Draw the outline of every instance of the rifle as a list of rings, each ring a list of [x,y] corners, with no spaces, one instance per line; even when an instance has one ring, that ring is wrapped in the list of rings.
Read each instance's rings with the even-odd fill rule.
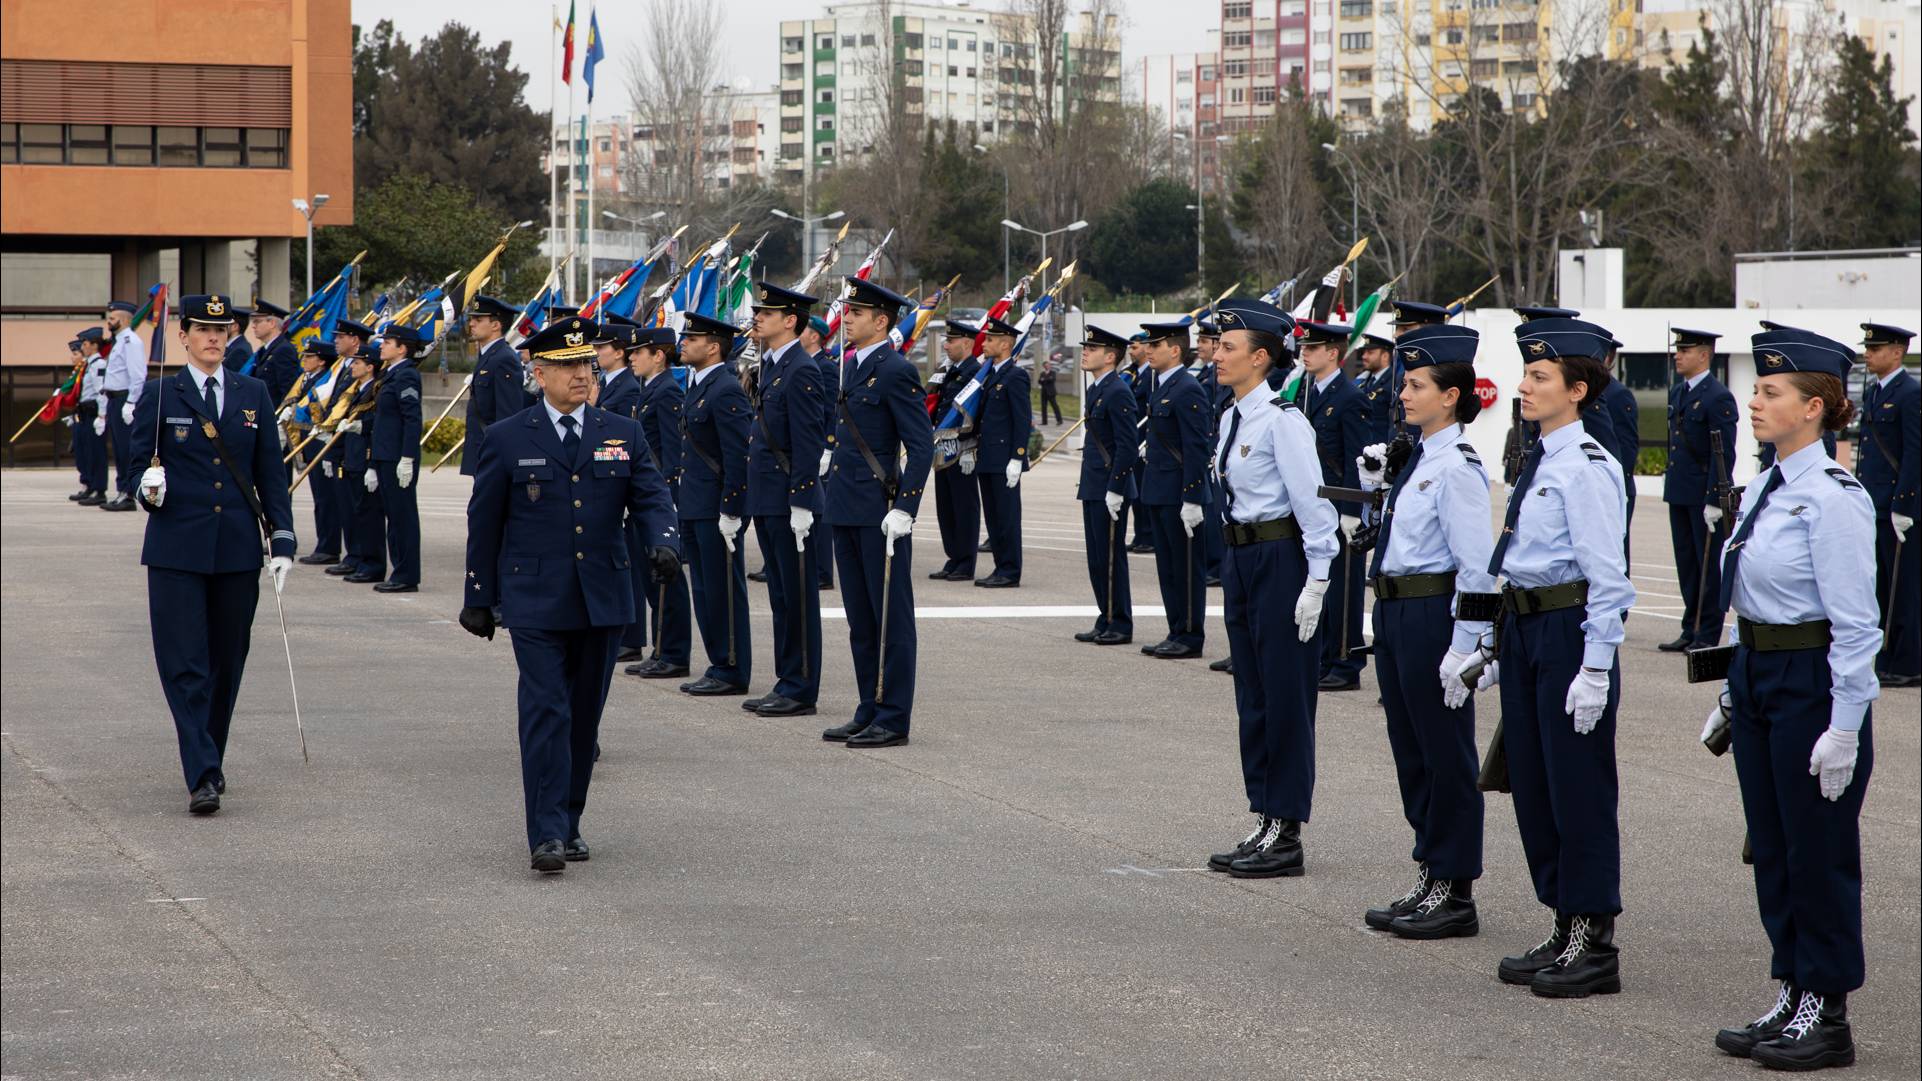
[[[1709,433],[1711,448],[1713,478],[1709,494],[1717,507],[1723,510],[1723,522],[1733,521],[1725,505],[1729,486],[1724,470],[1726,463],[1724,443],[1721,430],[1714,430]],[[1710,563],[1716,536],[1722,531],[1719,523],[1705,533],[1696,602],[1697,611],[1691,632],[1698,642],[1705,605]]]
[[[1525,463],[1526,454],[1524,446],[1523,421],[1520,398],[1511,400],[1511,425],[1505,442],[1504,457],[1504,485],[1512,488],[1518,480]]]

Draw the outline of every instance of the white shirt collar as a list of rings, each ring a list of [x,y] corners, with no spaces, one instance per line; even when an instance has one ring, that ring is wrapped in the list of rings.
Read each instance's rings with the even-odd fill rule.
[[[585,403],[564,414],[555,408],[550,401],[543,396],[542,403],[552,425],[558,431],[560,427],[560,420],[563,415],[570,416],[575,419],[577,428],[584,431],[585,412],[587,407]]]
[[[1779,459],[1776,465],[1781,472],[1785,482],[1792,482],[1815,466],[1830,462],[1827,450],[1822,440],[1818,438],[1814,440],[1807,446],[1784,458]]]
[[[1423,439],[1422,444],[1424,455],[1443,446],[1452,444],[1460,439],[1463,429],[1459,423],[1455,423],[1429,437]]]
[[[1891,381],[1900,375],[1904,371],[1904,367],[1898,366],[1886,375],[1877,378],[1878,386],[1886,388]]]
[[[885,337],[869,345],[856,350],[857,364],[863,363],[877,350],[888,343]]]
[[[205,373],[195,366],[190,364],[185,366],[194,382],[196,390],[204,395],[207,381],[211,379],[220,390],[224,390],[221,374],[225,367],[218,369],[212,373]]]
[[[697,386],[706,379],[709,375],[723,366],[723,362],[718,362],[703,368],[689,367],[689,380],[690,386]]]
[[[1324,391],[1340,374],[1340,368],[1332,369],[1328,375],[1317,380],[1314,384],[1316,391]]]
[[[1696,388],[1702,381],[1708,377],[1709,372],[1706,370],[1692,377],[1685,379],[1685,384],[1687,388],[1691,390]]]

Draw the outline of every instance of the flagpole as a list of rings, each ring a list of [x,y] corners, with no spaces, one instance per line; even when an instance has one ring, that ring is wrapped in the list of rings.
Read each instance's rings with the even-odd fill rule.
[[[581,147],[575,133],[575,93],[572,81],[569,77],[567,126],[568,130],[569,154],[568,212],[569,228],[569,245],[571,249],[578,247],[578,200]],[[586,290],[575,292],[574,283],[570,280],[568,284],[569,296],[584,296]],[[589,275],[591,289],[591,269]]]
[[[596,191],[598,178],[597,145],[593,131],[593,89],[590,84],[586,108],[585,131],[585,152],[588,162],[586,220],[585,226],[588,275],[590,288],[596,279],[595,266],[596,247],[595,236],[597,222],[596,211]],[[594,10],[590,8],[589,39],[594,37]],[[594,45],[590,39],[590,51]]]
[[[560,24],[557,5],[550,5],[550,53],[553,64],[551,83],[550,110],[550,225],[548,237],[548,246],[550,250],[550,278],[559,265],[559,237],[558,233],[559,213],[559,126],[554,123],[559,102],[559,75],[561,64],[559,45]]]

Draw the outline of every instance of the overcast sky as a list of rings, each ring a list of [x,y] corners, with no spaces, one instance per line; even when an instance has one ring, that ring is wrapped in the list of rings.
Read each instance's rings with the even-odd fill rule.
[[[535,110],[549,105],[557,60],[550,45],[553,16],[549,5],[527,0],[463,0],[458,4],[424,4],[414,0],[353,0],[353,21],[365,27],[389,18],[409,41],[432,33],[447,21],[459,21],[478,32],[484,42],[513,41],[512,62],[530,77],[525,97]],[[754,87],[771,86],[777,78],[779,23],[784,19],[813,18],[823,14],[821,0],[725,0],[727,31],[739,41],[728,70],[719,74],[730,81],[745,79]],[[1216,23],[1213,7],[1144,0],[1116,0],[1123,13],[1123,63],[1142,55],[1200,51],[1207,46],[1206,30]],[[600,4],[599,25],[605,43],[607,68],[597,70],[596,116],[627,110],[624,59],[627,48],[644,31],[645,5],[634,0]],[[577,49],[584,47],[588,11],[594,0],[577,0]],[[555,6],[563,20],[569,4],[563,0]]]

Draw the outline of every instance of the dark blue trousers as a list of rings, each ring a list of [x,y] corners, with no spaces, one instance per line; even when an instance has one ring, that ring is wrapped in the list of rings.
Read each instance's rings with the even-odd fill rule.
[[[1705,545],[1710,543],[1710,533],[1702,505],[1668,504],[1669,519],[1679,590],[1684,600],[1680,634],[1701,646],[1718,645],[1722,639],[1725,612],[1720,608],[1722,547],[1727,537],[1721,529],[1715,532],[1706,566],[1703,561]]]
[[[798,550],[788,515],[753,517],[754,528],[764,553],[775,652],[774,663],[776,682],[772,692],[805,704],[816,704],[819,694],[822,651],[818,578],[810,558]],[[812,547],[813,534],[829,530],[818,516],[807,543]]]
[[[1081,504],[1089,574],[1099,612],[1093,626],[1097,633],[1114,632],[1132,636],[1133,623],[1128,564],[1126,550],[1125,521],[1112,520],[1103,501],[1085,501]]]
[[[251,631],[260,589],[259,571],[206,575],[172,569],[148,567],[150,622],[158,674],[175,724],[185,782],[190,791],[210,776],[224,779],[222,765],[233,712],[251,642]]]
[[[1321,674],[1338,676],[1349,681],[1357,680],[1365,664],[1366,655],[1352,652],[1367,643],[1362,639],[1364,573],[1367,556],[1352,553],[1344,541],[1330,567],[1330,589],[1323,595]],[[1345,661],[1341,656],[1344,632],[1350,653]]]
[[[1319,642],[1300,643],[1292,609],[1308,572],[1300,540],[1284,539],[1226,548],[1223,565],[1223,595],[1240,729],[1241,762],[1251,812],[1303,822],[1309,820],[1315,776],[1315,720]]]
[[[107,391],[107,436],[111,442],[112,458],[115,470],[115,490],[122,494],[132,496],[131,430],[122,419],[123,407],[129,394],[124,391]]]
[[[405,584],[419,584],[421,575],[420,554],[421,539],[418,509],[418,475],[415,485],[403,489],[398,482],[396,462],[374,462],[378,478],[378,491],[385,525],[387,550],[393,569],[389,581]]]
[[[1150,518],[1155,545],[1154,557],[1159,587],[1169,626],[1168,640],[1198,649],[1203,648],[1206,594],[1203,567],[1205,540],[1198,535],[1190,538],[1186,533],[1179,518],[1180,504],[1166,506],[1143,506]],[[1291,626],[1293,597],[1291,592],[1286,606]]]
[[[1877,596],[1884,618],[1884,646],[1875,663],[1875,671],[1911,677],[1922,673],[1922,534],[1913,529],[1901,546],[1898,571],[1895,538],[1888,505],[1876,507]],[[1894,605],[1890,606],[1892,574],[1894,578]]]
[[[593,765],[596,738],[619,647],[621,627],[592,627],[569,630],[509,628],[519,674],[518,694],[519,730],[527,834],[530,850],[545,841],[578,838]]]
[[[1415,836],[1412,859],[1427,864],[1435,878],[1454,880],[1479,878],[1483,870],[1484,800],[1476,785],[1478,770],[1473,701],[1454,711],[1443,706],[1439,668],[1453,635],[1452,594],[1427,598],[1376,601],[1373,612],[1377,674],[1386,715],[1386,728],[1405,816]]]
[[[1582,664],[1584,608],[1578,606],[1525,616],[1505,615],[1499,673],[1505,744],[1518,828],[1538,900],[1561,914],[1612,915],[1621,912],[1617,769],[1615,747],[1620,688],[1620,661],[1612,668],[1607,708],[1593,732],[1578,735],[1564,706],[1568,687]]]
[[[651,632],[661,659],[668,664],[685,667],[689,663],[692,633],[688,580],[685,572],[669,582],[660,582],[640,545],[637,526],[630,526],[632,566],[638,570],[636,588],[636,613],[642,617],[636,622],[646,625],[651,623]]]
[[[709,663],[703,675],[737,686],[748,686],[751,675],[751,631],[749,620],[744,552],[739,550],[729,557],[716,519],[681,520],[681,529],[694,615]],[[737,540],[737,545],[745,547],[745,531]]]
[[[809,551],[813,553],[819,588],[823,590],[833,590],[834,576],[833,532],[831,528],[824,528],[810,535]],[[822,482],[825,502],[825,489],[828,482],[824,478]]]
[[[1861,731],[1855,775],[1839,801],[1822,798],[1817,778],[1809,774],[1810,751],[1829,723],[1831,676],[1825,649],[1761,653],[1738,647],[1729,678],[1734,753],[1753,856],[1758,909],[1772,948],[1770,976],[1825,995],[1851,992],[1863,986],[1865,969],[1862,935],[1859,816],[1873,765],[1872,727],[1866,721]]]
[[[107,450],[104,438],[93,431],[93,421],[97,415],[96,411],[82,409],[76,415],[72,435],[72,446],[75,464],[81,486],[90,491],[105,492],[107,483]]]
[[[1222,524],[1221,497],[1217,488],[1217,493],[1206,505],[1201,534],[1205,541],[1204,573],[1206,577],[1218,578],[1225,547]]]
[[[649,614],[648,602],[652,595],[649,581],[650,577],[641,545],[636,521],[631,518],[623,524],[623,535],[629,558],[630,582],[634,596],[636,619],[623,629],[621,644],[623,648],[641,648],[647,645],[654,617]]]
[[[980,493],[973,476],[961,474],[958,465],[934,472],[934,484],[937,519],[945,561],[942,569],[948,573],[965,572],[970,578],[975,575],[981,513]]]
[[[315,539],[313,553],[325,554],[337,559],[342,551],[342,518],[336,498],[336,488],[323,473],[323,466],[315,465],[304,483],[310,493],[314,509]],[[306,468],[318,457],[321,440],[315,440],[301,455],[302,468]]]
[[[978,469],[973,479],[978,482],[982,515],[985,521],[988,541],[993,557],[992,575],[1002,576],[1018,582],[1022,572],[1022,511],[1019,488],[1008,488],[1005,473],[997,471],[987,475]]]
[[[350,558],[362,573],[384,577],[387,568],[383,511],[379,492],[370,493],[365,490],[365,472],[348,472],[343,470],[336,475],[339,492],[347,504],[347,547]]]
[[[916,684],[917,640],[914,614],[911,537],[896,541],[892,555],[892,568],[884,591],[883,572],[890,560],[879,526],[834,526],[836,551],[859,701],[853,722],[908,734]],[[887,597],[886,627],[882,625],[883,594]],[[877,698],[877,673],[882,679]],[[881,651],[885,639],[885,664]]]

